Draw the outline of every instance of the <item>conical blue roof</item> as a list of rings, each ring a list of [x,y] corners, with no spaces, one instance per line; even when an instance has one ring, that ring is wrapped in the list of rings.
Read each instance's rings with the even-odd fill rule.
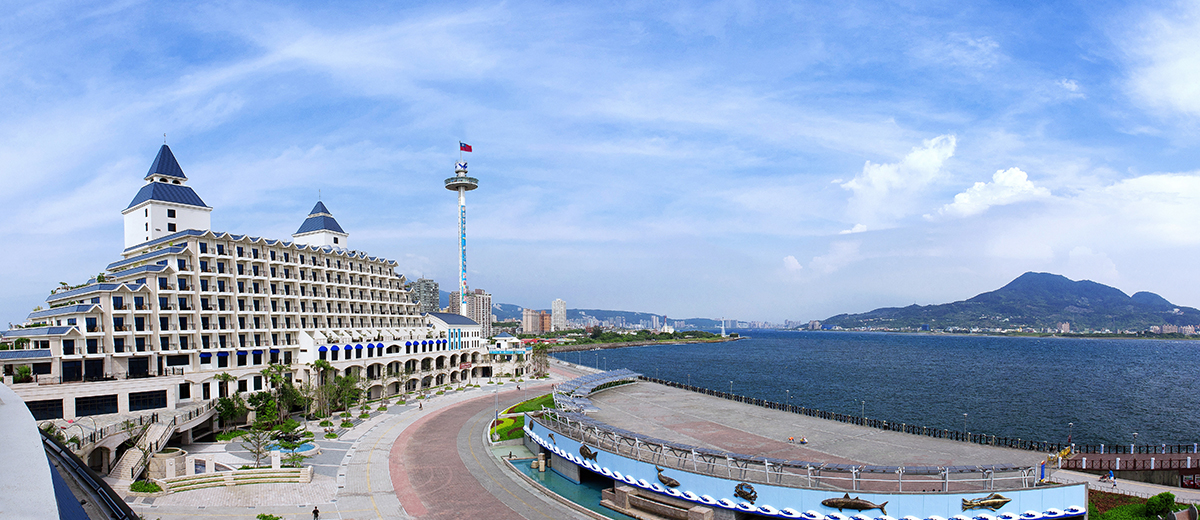
[[[342,234],[346,234],[322,202],[318,201],[309,215],[294,235],[298,235],[323,230],[330,231]]]
[[[172,152],[165,143],[160,149],[145,178],[147,181],[156,176],[163,176],[176,178],[182,180],[186,180],[186,177]]]

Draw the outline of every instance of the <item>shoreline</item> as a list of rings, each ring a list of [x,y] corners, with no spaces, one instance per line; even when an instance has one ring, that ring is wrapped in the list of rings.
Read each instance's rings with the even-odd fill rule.
[[[746,338],[746,336],[740,336],[736,337],[715,338],[707,339],[701,338],[670,340],[651,340],[605,343],[594,343],[575,345],[556,345],[550,348],[548,353],[552,354],[556,353],[594,350],[599,349],[612,349],[628,347],[655,345],[669,345],[686,344],[709,343],[721,343],[735,341]]]
[[[776,329],[783,330],[801,332],[861,333],[905,334],[939,336],[973,336],[1006,337],[1050,338],[1069,339],[1114,339],[1137,340],[1166,341],[1200,341],[1200,335],[1172,337],[1151,337],[1143,335],[1137,335],[1110,333],[1037,333],[1016,332],[1012,333],[994,332],[944,332],[922,331],[862,330],[845,329],[839,330],[817,330],[813,331],[802,329]]]

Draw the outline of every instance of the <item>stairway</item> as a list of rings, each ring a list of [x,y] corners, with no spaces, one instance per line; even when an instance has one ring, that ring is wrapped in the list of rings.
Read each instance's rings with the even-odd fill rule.
[[[174,430],[173,423],[158,422],[151,425],[137,442],[136,446],[127,450],[118,462],[110,471],[108,479],[126,483],[132,481],[135,475],[141,472],[144,467],[142,458],[143,452],[148,451],[152,454],[161,449],[169,439]]]

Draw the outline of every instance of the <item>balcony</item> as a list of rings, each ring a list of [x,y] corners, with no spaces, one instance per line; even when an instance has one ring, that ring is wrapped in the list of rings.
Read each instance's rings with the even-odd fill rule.
[[[128,304],[122,304],[120,305],[113,305],[113,310],[116,311],[122,311],[130,309]]]
[[[102,332],[104,331],[103,327],[99,326],[86,326],[86,331],[90,333],[97,333]]]
[[[147,304],[136,304],[135,306],[135,310],[142,311],[147,311],[151,310],[151,306]]]

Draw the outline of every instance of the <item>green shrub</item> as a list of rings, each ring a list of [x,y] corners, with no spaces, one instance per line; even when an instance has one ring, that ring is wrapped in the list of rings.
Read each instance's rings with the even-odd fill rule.
[[[362,413],[359,416],[360,419],[368,419],[370,418],[370,414],[366,412]]]
[[[436,391],[436,395],[444,395],[444,391],[440,391],[440,389],[437,393]]]
[[[354,423],[350,420],[346,420],[341,423],[341,427],[344,428],[350,428],[354,427]]]
[[[275,431],[288,432],[294,431],[300,427],[300,423],[293,419],[289,417],[281,423],[277,425],[273,428]]]
[[[1169,492],[1163,492],[1148,499],[1145,505],[1147,515],[1153,517],[1159,517],[1171,511],[1175,503],[1175,496]]]
[[[256,516],[256,520],[283,520],[282,517],[265,513],[261,513]]]
[[[335,433],[329,432],[331,433],[327,433],[323,436],[327,439],[335,439],[339,436]]]
[[[351,416],[350,412],[346,411],[347,412],[342,412],[339,416],[345,419],[347,419],[351,417]]]
[[[130,491],[145,493],[150,493],[161,492],[162,488],[155,482],[144,480],[140,480],[130,484]]]
[[[226,442],[234,440],[244,435],[249,432],[242,430],[235,430],[230,432],[222,433],[218,433],[216,436],[216,440],[219,442]]]
[[[382,405],[378,407],[378,411],[386,411],[388,408],[388,406],[384,405]]]
[[[322,420],[319,424],[319,426],[324,427],[329,427],[333,426],[333,422],[329,420]]]
[[[1146,512],[1145,504],[1130,504],[1113,508],[1096,518],[1096,520],[1146,520],[1149,518]]]
[[[406,400],[402,399],[400,399],[396,402],[400,405],[404,405],[406,404]]]
[[[303,438],[312,438],[314,437],[314,433],[310,431],[306,431],[301,434],[302,439]]]

